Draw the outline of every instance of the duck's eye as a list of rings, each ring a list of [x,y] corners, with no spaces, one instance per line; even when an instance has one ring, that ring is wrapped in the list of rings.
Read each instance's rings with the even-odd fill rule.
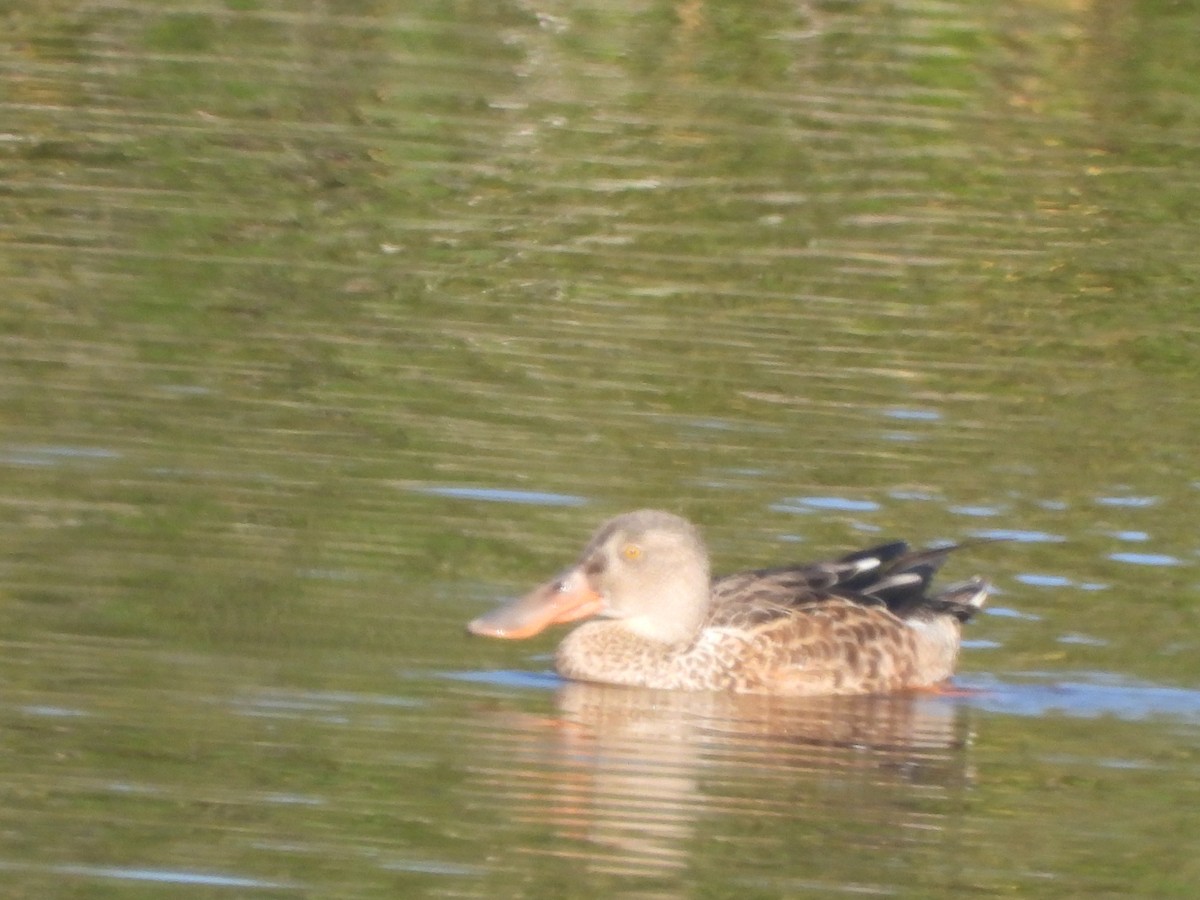
[[[638,559],[642,556],[643,552],[642,548],[638,544],[628,543],[623,546],[621,550],[621,554],[623,558],[630,561],[634,561]]]

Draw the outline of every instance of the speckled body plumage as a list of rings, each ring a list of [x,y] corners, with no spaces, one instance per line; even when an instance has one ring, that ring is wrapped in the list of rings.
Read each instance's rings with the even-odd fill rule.
[[[931,596],[928,584],[953,547],[912,552],[900,541],[821,563],[745,572],[709,581],[707,554],[694,528],[679,517],[655,511],[641,511],[612,519],[596,533],[573,568],[541,591],[552,595],[585,588],[597,601],[596,613],[612,617],[583,624],[565,638],[556,655],[556,669],[566,678],[651,688],[801,695],[882,693],[936,685],[952,675],[958,653],[961,625],[985,602],[987,583],[977,578]],[[508,636],[486,616],[472,624],[472,631]],[[691,618],[692,625],[678,629],[678,620]],[[675,582],[682,570],[686,587]],[[578,618],[572,614],[548,622]]]
[[[883,604],[868,598],[849,599],[807,588],[794,592],[747,572],[714,582],[711,615],[693,641],[665,644],[634,636],[617,621],[600,620],[583,624],[565,638],[555,656],[555,669],[566,678],[662,689],[711,690],[802,695],[884,693],[936,684],[952,676],[957,658],[961,629],[959,619],[949,613],[900,619]]]

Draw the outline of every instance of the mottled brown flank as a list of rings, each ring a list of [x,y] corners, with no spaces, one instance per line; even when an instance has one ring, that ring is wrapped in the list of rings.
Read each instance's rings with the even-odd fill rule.
[[[918,629],[879,607],[863,607],[845,600],[832,600],[801,615],[778,619],[748,631],[708,631],[691,645],[663,645],[641,639],[611,622],[592,622],[578,628],[562,643],[555,662],[561,675],[572,679],[668,689],[703,689],[802,695],[882,693],[937,684],[953,674],[960,624],[949,615]]]

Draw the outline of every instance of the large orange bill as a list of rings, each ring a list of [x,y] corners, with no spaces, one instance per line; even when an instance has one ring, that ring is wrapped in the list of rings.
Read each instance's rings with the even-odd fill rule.
[[[601,612],[604,606],[603,598],[588,583],[586,578],[577,570],[539,587],[527,595],[478,618],[468,624],[468,630],[474,634],[507,639],[521,639],[536,635],[552,624],[571,622]]]

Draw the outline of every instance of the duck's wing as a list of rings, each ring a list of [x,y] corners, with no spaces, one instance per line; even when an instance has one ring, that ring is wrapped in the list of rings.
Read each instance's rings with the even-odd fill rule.
[[[718,627],[752,628],[824,604],[849,602],[859,607],[885,609],[900,618],[934,614],[951,614],[964,621],[980,607],[988,585],[977,578],[933,596],[929,595],[930,582],[949,554],[962,544],[912,551],[905,542],[897,541],[845,555],[834,560],[743,572],[717,579],[713,585],[713,601],[709,624]]]

